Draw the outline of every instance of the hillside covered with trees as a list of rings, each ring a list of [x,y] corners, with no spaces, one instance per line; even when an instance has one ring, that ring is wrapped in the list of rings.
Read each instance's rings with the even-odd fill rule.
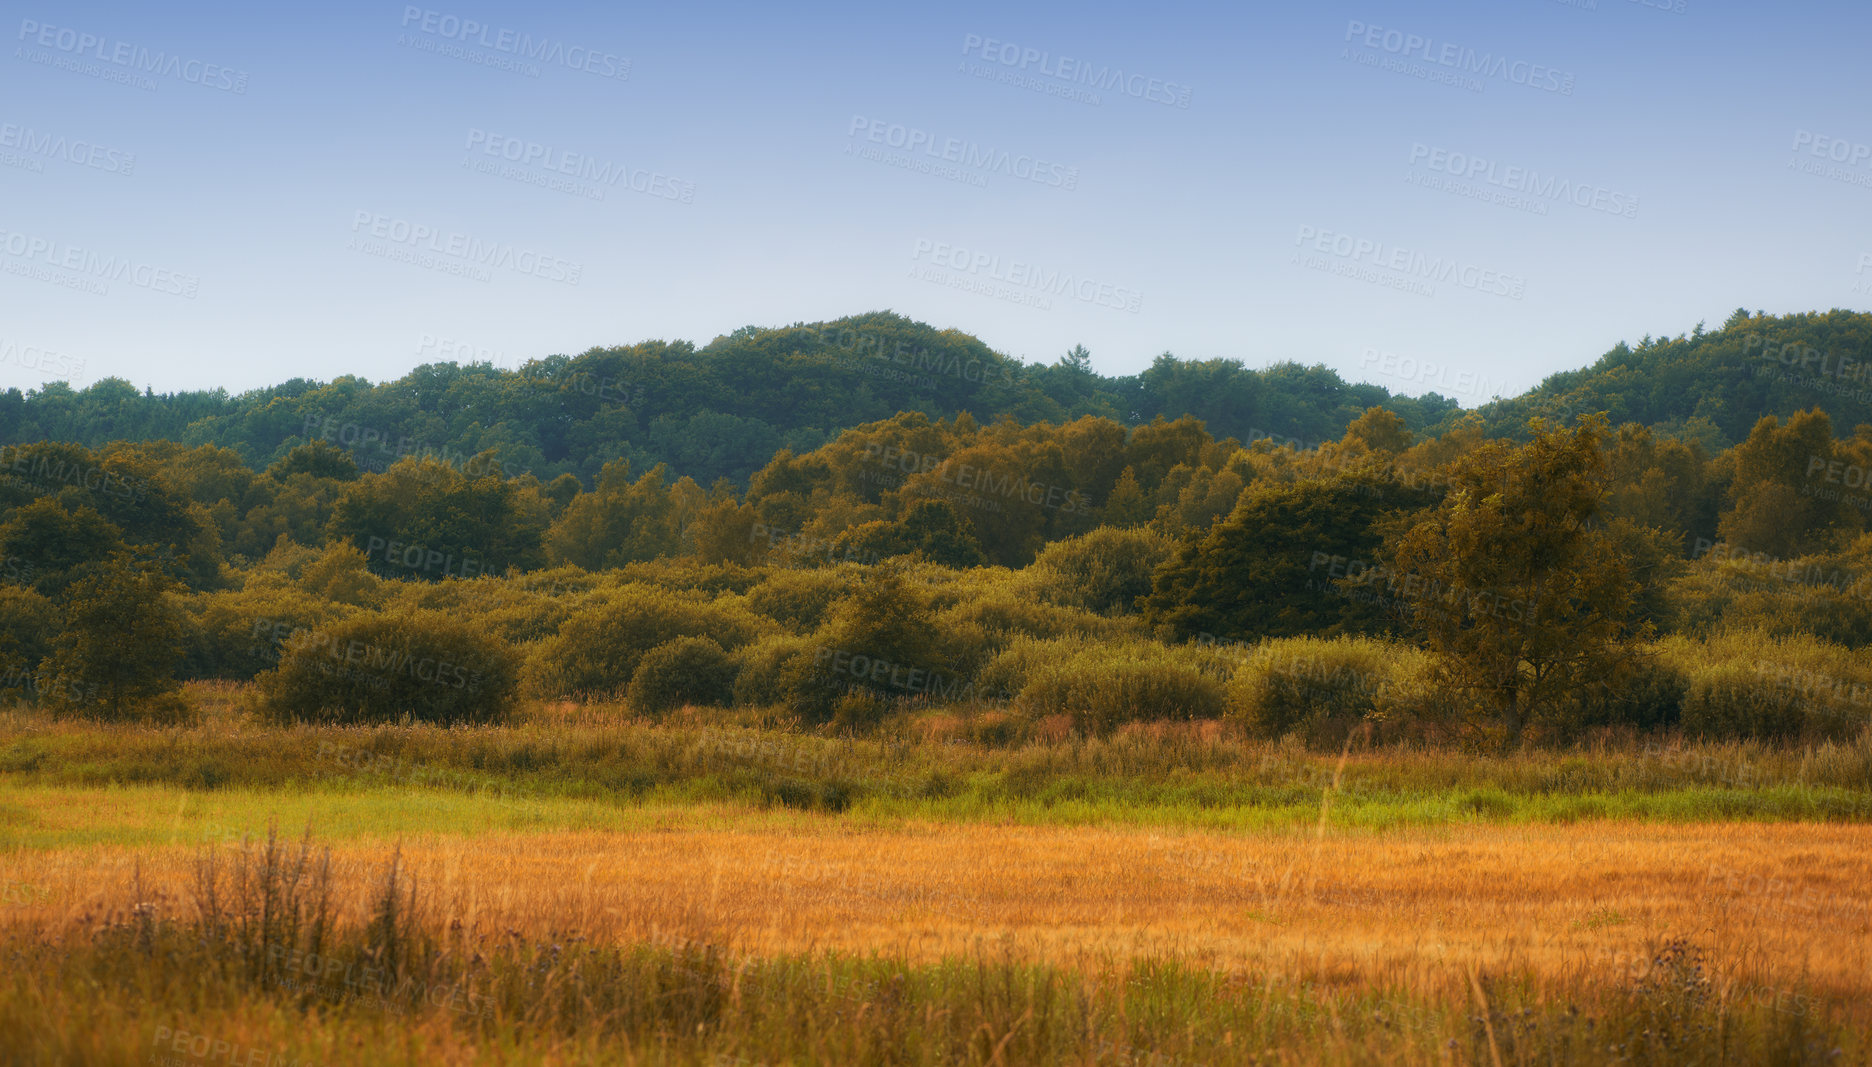
[[[1312,444],[1332,438],[1367,406],[1387,406],[1419,430],[1455,411],[1453,399],[1392,396],[1382,386],[1346,383],[1326,367],[1284,363],[1256,371],[1229,359],[1190,361],[1162,355],[1141,375],[1098,376],[1082,347],[1050,365],[1025,365],[956,330],[940,330],[884,312],[829,322],[772,329],[745,327],[699,348],[687,342],[651,341],[535,360],[516,370],[444,362],[426,365],[395,381],[376,384],[351,376],[324,383],[300,379],[233,397],[222,390],[150,395],[117,378],[77,390],[56,382],[34,392],[0,392],[0,441],[59,440],[96,447],[115,440],[162,440],[232,449],[250,466],[266,467],[299,445],[321,437],[347,448],[365,469],[381,470],[404,455],[466,456],[489,451],[510,473],[531,472],[544,481],[569,472],[591,485],[606,462],[624,457],[640,470],[662,463],[706,486],[723,476],[742,484],[781,448],[809,451],[853,426],[915,411],[942,420],[967,412],[979,421],[1064,422],[1089,414],[1131,425],[1189,414],[1201,419],[1220,437],[1278,436]]]
[[[739,706],[857,730],[933,703],[1028,727],[1058,715],[1093,733],[1139,718],[1227,718],[1261,734],[1335,743],[1356,727],[1406,737],[1572,737],[1589,728],[1688,729],[1718,736],[1844,736],[1865,727],[1872,673],[1855,654],[1872,640],[1872,535],[1867,532],[1872,425],[1843,436],[1822,407],[1757,418],[1731,448],[1590,412],[1490,431],[1500,412],[1472,413],[1428,430],[1374,403],[1320,445],[1220,437],[1195,414],[1130,423],[1097,412],[1035,421],[902,411],[766,457],[744,484],[712,484],[596,451],[597,476],[510,474],[497,453],[393,456],[373,470],[375,442],[335,443],[319,431],[258,469],[231,447],[160,440],[9,443],[0,459],[0,663],[11,698],[95,715],[172,714],[181,678],[252,681],[267,714],[286,719],[486,721],[520,698],[618,697],[647,715],[692,703]],[[1094,405],[1104,385],[1069,361],[1029,377],[1055,383],[1080,375],[1088,391],[1019,403]],[[1759,322],[1741,319],[1686,351],[1748,349]],[[393,387],[354,390],[360,398],[410,397],[416,375]],[[549,379],[474,374],[525,391]],[[1576,388],[1607,388],[1608,370]],[[171,397],[125,411],[164,411]]]

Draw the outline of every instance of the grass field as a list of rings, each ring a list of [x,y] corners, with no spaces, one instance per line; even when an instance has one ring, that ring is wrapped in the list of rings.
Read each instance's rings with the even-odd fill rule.
[[[1194,731],[1138,730],[1112,739],[995,746],[936,730],[892,743],[818,738],[731,722],[603,723],[551,712],[503,729],[265,730],[228,713],[191,728],[100,727],[15,718],[0,725],[0,1028],[1,1062],[252,1064],[573,1062],[767,1063],[1865,1063],[1872,1054],[1872,760],[1864,744],[1798,751],[1639,740],[1509,756],[1404,750],[1319,754]]]

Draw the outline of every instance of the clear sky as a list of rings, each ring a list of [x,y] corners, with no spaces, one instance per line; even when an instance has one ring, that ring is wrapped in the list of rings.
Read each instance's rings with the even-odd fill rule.
[[[504,362],[656,338],[710,339],[744,325],[778,325],[883,309],[971,333],[1018,359],[1046,362],[1082,342],[1103,374],[1134,373],[1157,355],[1318,362],[1405,393],[1436,389],[1469,405],[1588,362],[1620,340],[1718,325],[1738,305],[1778,312],[1872,305],[1872,79],[1864,62],[1872,11],[1862,3],[1745,4],[1735,0],[1070,4],[536,4],[475,2],[161,5],[26,0],[10,5],[0,66],[0,388],[116,376],[163,391],[358,374],[377,382],[449,356]]]

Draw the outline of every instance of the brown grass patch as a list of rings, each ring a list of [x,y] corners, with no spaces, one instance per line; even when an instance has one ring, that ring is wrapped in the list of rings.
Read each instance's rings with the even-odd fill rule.
[[[1768,989],[1801,978],[1822,994],[1872,1004],[1872,827],[1843,825],[1594,823],[1574,826],[1454,827],[1383,834],[1223,834],[1008,826],[855,829],[830,821],[802,830],[755,829],[416,837],[403,841],[403,858],[433,908],[483,933],[723,943],[750,954],[834,950],[927,960],[990,949],[1070,965],[1107,963],[1143,955],[1175,955],[1199,964],[1358,988],[1465,989],[1471,968],[1510,968],[1558,978],[1616,974],[1638,966],[1660,938],[1685,937],[1724,962],[1724,979]],[[0,880],[18,888],[0,908],[0,919],[59,927],[87,923],[124,902],[130,867],[139,863],[147,896],[163,907],[183,907],[195,849],[73,850],[15,856]],[[390,853],[382,843],[340,842],[332,846],[339,900],[362,900]]]

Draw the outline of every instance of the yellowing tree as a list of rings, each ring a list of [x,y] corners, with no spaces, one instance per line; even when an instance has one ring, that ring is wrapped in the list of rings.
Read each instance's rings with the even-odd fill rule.
[[[1789,559],[1828,547],[1859,529],[1857,514],[1848,502],[1856,495],[1846,488],[1832,464],[1836,457],[1831,419],[1816,408],[1792,415],[1784,424],[1771,415],[1759,419],[1746,441],[1734,448],[1733,510],[1723,516],[1719,528],[1721,539],[1749,550]]]
[[[1533,420],[1533,439],[1523,446],[1492,440],[1462,458],[1451,468],[1449,491],[1441,504],[1405,530],[1392,546],[1383,591],[1424,635],[1437,655],[1444,682],[1473,697],[1477,715],[1513,745],[1529,724],[1564,711],[1579,699],[1617,684],[1626,663],[1620,643],[1631,634],[1636,583],[1621,540],[1598,521],[1609,476],[1603,444],[1609,430],[1604,416],[1583,417],[1571,432]]]

